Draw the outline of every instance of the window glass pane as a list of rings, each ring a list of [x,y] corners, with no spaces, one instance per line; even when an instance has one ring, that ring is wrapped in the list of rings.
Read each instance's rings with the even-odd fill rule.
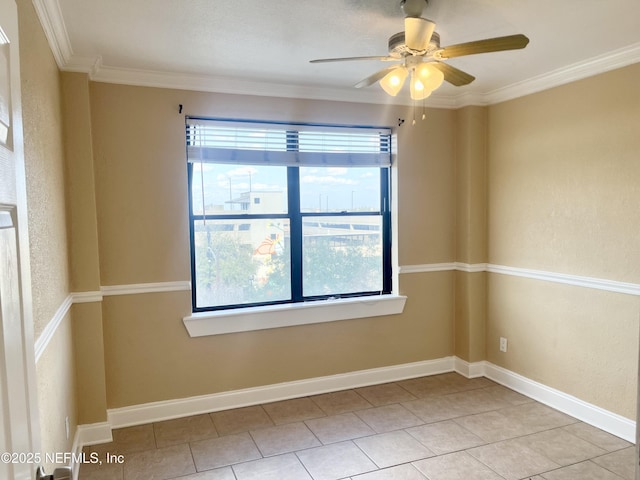
[[[300,167],[300,176],[301,212],[338,212],[347,211],[376,212],[380,211],[380,168],[376,167],[351,168],[343,167]]]
[[[332,216],[330,217],[304,217],[303,222],[303,295],[310,296],[357,293],[362,292],[379,291],[383,290],[382,257],[382,216]]]
[[[218,215],[243,213],[252,214],[278,214],[287,212],[287,167],[278,166],[229,165],[195,162],[193,166],[192,187],[192,202],[194,215]]]
[[[205,307],[268,302],[291,299],[290,279],[289,220],[271,219],[238,220],[227,220],[194,221],[196,307],[200,308]]]

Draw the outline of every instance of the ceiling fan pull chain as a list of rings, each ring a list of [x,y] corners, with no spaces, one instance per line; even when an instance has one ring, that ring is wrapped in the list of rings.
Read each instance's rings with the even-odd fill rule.
[[[415,126],[416,122],[416,102],[417,101],[413,100],[413,117],[412,126]]]

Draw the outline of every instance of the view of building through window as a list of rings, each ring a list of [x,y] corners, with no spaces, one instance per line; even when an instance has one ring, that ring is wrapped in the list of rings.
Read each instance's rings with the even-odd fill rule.
[[[251,304],[288,300],[291,296],[290,224],[288,217],[287,166],[241,166],[224,164],[194,163],[192,178],[192,203],[194,215],[205,215],[204,219],[194,221],[197,307]],[[303,295],[307,297],[344,294],[382,290],[382,216],[369,214],[380,211],[380,168],[362,168],[300,167],[300,199],[303,216]],[[358,211],[369,215],[357,215]]]

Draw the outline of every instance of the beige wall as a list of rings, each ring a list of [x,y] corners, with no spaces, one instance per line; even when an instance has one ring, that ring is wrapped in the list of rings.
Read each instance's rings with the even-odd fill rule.
[[[92,133],[89,82],[86,74],[65,72],[60,74],[62,99],[64,111],[64,135],[67,176],[66,185],[69,248],[72,253],[69,260],[70,266],[70,284],[72,292],[96,291],[100,290],[100,273],[99,268],[98,235],[95,192],[95,180],[92,143]]]
[[[395,126],[394,119],[398,116],[406,118],[406,122],[398,131],[398,157],[397,166],[398,196],[397,215],[399,226],[398,238],[399,258],[399,265],[416,265],[454,261],[455,255],[455,216],[456,198],[455,175],[455,130],[456,112],[451,110],[427,110],[426,125],[418,119],[415,127],[409,123],[413,115],[408,107],[406,112],[388,117],[388,125]],[[373,110],[381,107],[372,106]]]
[[[67,222],[65,206],[65,164],[59,74],[31,1],[18,0],[22,99],[24,131],[31,272],[35,337],[38,338],[69,294],[69,279],[67,237]],[[36,367],[40,416],[42,453],[70,451],[73,436],[77,422],[74,359],[71,316],[67,313]],[[72,434],[67,440],[65,429],[65,419],[68,415]]]
[[[98,227],[96,207],[95,178],[93,157],[90,94],[88,77],[84,74],[64,72],[61,76],[62,101],[64,112],[64,132],[67,179],[66,192],[70,258],[70,279],[72,292],[96,292],[100,290],[100,261],[98,247]],[[76,354],[75,365],[78,385],[81,389],[77,399],[78,420],[81,425],[106,421],[106,392],[102,319],[102,305],[98,302],[74,304],[72,311],[74,318],[73,338]]]
[[[150,402],[220,392],[333,374],[442,357],[452,354],[451,308],[452,288],[449,271],[437,277],[418,278],[400,286],[411,296],[403,316],[382,317],[196,338],[188,337],[179,315],[179,309],[189,306],[189,292],[135,295],[104,298],[104,309],[108,407],[113,408]]]
[[[640,250],[638,246],[640,227],[640,165],[639,161],[640,69],[639,64],[501,104],[489,108],[488,232],[489,263],[640,284]],[[639,297],[490,273],[488,288],[487,360],[626,417],[635,419],[638,346],[638,327]],[[510,350],[505,354],[498,351],[498,336],[508,336]]]
[[[455,260],[463,264],[481,264],[487,262],[487,181],[486,177],[487,163],[487,118],[488,109],[484,107],[466,107],[457,111],[455,124],[456,200]],[[486,297],[486,272],[475,272],[457,271],[455,277],[455,309],[454,320],[455,342],[455,355],[468,362],[476,362],[485,360]]]
[[[68,294],[69,287],[65,202],[64,149],[62,134],[62,116],[58,70],[30,1],[18,1],[21,56],[22,98],[28,204],[29,237],[30,241],[35,338],[37,338]]]
[[[75,369],[78,394],[76,400],[78,424],[91,424],[105,422],[107,417],[104,343],[102,317],[102,306],[98,301],[73,305],[73,344],[75,356]]]
[[[453,354],[453,273],[413,274],[401,277],[399,293],[411,292],[403,315],[190,339],[181,320],[191,309],[189,292],[106,297],[103,303],[108,408],[268,384],[442,357]],[[397,125],[398,118],[411,118],[409,108],[224,95],[93,83],[91,87],[91,111],[93,128],[101,285],[117,285],[190,279],[184,127],[184,116],[177,112],[180,103],[188,115],[384,125]],[[398,130],[397,201],[399,257],[402,265],[453,261],[455,200],[453,146],[454,111],[430,110],[427,121],[412,127],[408,121]]]
[[[36,367],[38,382],[38,400],[40,412],[41,452],[44,459],[45,453],[71,452],[72,443],[78,421],[76,406],[76,382],[74,366],[74,352],[71,314],[67,315],[58,328],[48,347],[42,355]],[[48,463],[44,465],[47,473],[53,473],[54,465]],[[69,439],[66,435],[65,418],[69,416]]]

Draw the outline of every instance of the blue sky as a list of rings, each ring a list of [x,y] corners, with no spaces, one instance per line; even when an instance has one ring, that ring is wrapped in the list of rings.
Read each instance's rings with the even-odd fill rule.
[[[300,172],[301,194],[303,211],[327,211],[327,205],[330,211],[355,210],[377,210],[379,206],[379,168],[311,167],[301,167]],[[195,163],[192,190],[194,198],[194,209],[199,210],[202,204],[202,184],[200,172],[204,172],[205,205],[224,205],[231,197],[236,198],[247,191],[276,191],[283,192],[283,200],[286,194],[286,167],[270,166],[245,166],[217,164],[201,164]]]

